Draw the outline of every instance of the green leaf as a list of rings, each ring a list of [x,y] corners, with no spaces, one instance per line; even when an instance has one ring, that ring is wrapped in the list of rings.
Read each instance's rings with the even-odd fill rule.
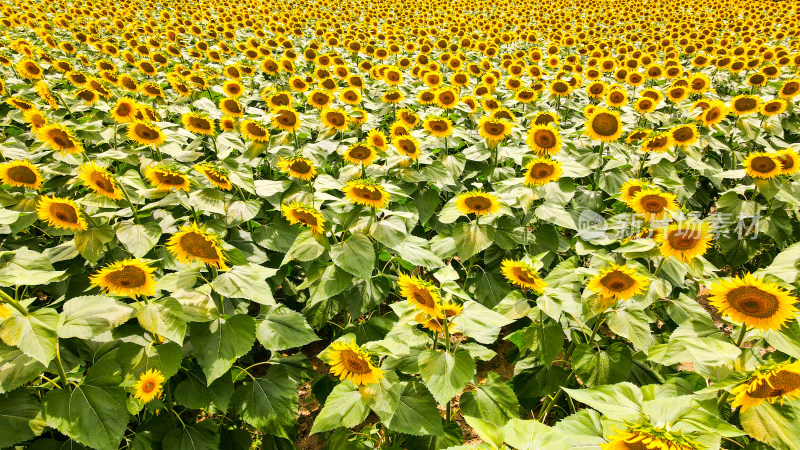
[[[47,308],[41,308],[25,316],[19,315],[11,315],[0,324],[0,337],[4,343],[10,346],[16,346],[24,353],[45,365],[49,364],[55,356],[58,337],[56,332],[59,316],[55,309]]]
[[[220,442],[220,437],[217,423],[212,420],[205,420],[201,422],[181,428],[176,428],[167,432],[161,447],[164,449],[177,450],[217,450]]]
[[[771,345],[780,351],[795,358],[800,358],[800,324],[796,319],[779,330],[767,330],[764,334],[766,341]]]
[[[636,350],[646,351],[652,343],[653,339],[650,328],[649,319],[645,311],[640,306],[626,306],[618,309],[611,308],[606,315],[608,327],[615,333],[620,336],[630,340]]]
[[[391,291],[391,287],[389,281],[383,277],[377,277],[366,280],[359,280],[350,287],[345,296],[348,300],[347,304],[348,310],[352,316],[358,317],[367,312],[372,310],[386,299]]]
[[[633,363],[631,350],[626,343],[616,342],[604,350],[596,351],[593,345],[582,343],[576,345],[572,355],[573,368],[576,374],[584,384],[590,387],[624,381],[628,377]]]
[[[157,223],[151,222],[147,222],[143,224],[137,224],[123,221],[118,223],[116,230],[116,237],[134,257],[140,258],[147,254],[158,242],[162,234],[162,229]]]
[[[456,394],[460,392],[475,375],[475,363],[467,351],[457,351],[454,356],[449,353],[435,350],[425,350],[420,352],[418,362],[420,369],[420,375],[425,385],[439,403],[443,405],[448,403]]]
[[[183,356],[182,350],[180,346],[172,342],[166,342],[160,345],[154,344],[143,346],[130,342],[124,342],[117,350],[115,358],[120,365],[126,379],[130,380],[137,379],[142,374],[149,370],[154,369],[159,370],[167,380],[177,373],[180,367]]]
[[[93,227],[83,231],[77,231],[75,234],[75,244],[78,251],[84,258],[92,264],[96,264],[99,259],[103,254],[103,249],[105,244],[110,242],[115,238],[115,233],[109,224],[104,224],[97,227]]]
[[[438,268],[444,266],[442,259],[430,250],[428,242],[421,238],[417,238],[412,235],[408,235],[405,242],[398,246],[392,247],[402,259],[414,265],[432,269]]]
[[[45,424],[41,416],[41,407],[37,399],[20,390],[4,397],[0,397],[0,418],[2,418],[2,423],[3,430],[0,434],[0,448],[6,448],[34,438],[42,433]]]
[[[503,382],[501,376],[494,372],[488,372],[486,384],[477,386],[477,390],[465,392],[460,396],[459,401],[462,413],[466,416],[471,416],[488,422],[498,427],[504,426],[510,419],[519,417],[519,404],[516,396],[511,388]]]
[[[274,298],[270,287],[265,280],[275,274],[275,270],[255,265],[238,265],[221,274],[214,279],[211,284],[215,291],[224,296],[231,298],[241,298],[253,301],[265,305],[273,306],[277,305]]]
[[[405,386],[398,402],[397,408],[387,417],[382,417],[386,425],[390,430],[418,436],[426,434],[435,435],[443,433],[442,422],[434,399],[421,383],[414,381],[409,381]]]
[[[108,332],[130,319],[134,312],[133,308],[110,297],[102,296],[85,296],[73,298],[64,303],[62,312],[63,320],[57,331],[60,338],[76,337],[82,339],[91,339]],[[111,336],[109,334],[105,340],[110,340]]]
[[[190,332],[198,362],[207,378],[207,382],[211,383],[228,371],[236,360],[251,349],[255,340],[255,323],[253,317],[242,314],[232,316],[228,319],[218,319],[210,322],[190,323]]]
[[[137,318],[140,325],[146,330],[152,333],[163,337],[179,344],[183,343],[186,330],[186,323],[184,313],[181,305],[177,300],[168,297],[155,301],[151,301],[137,313]]]
[[[740,423],[745,432],[756,440],[766,443],[779,450],[789,450],[797,448],[797,444],[800,440],[800,429],[797,425],[800,421],[800,409],[795,402],[786,402],[782,405],[765,402],[757,406],[749,408],[740,413]]]
[[[352,383],[346,382],[342,382],[335,387],[327,398],[323,407],[316,418],[310,433],[313,434],[331,430],[338,427],[353,428],[365,420],[369,413],[369,408],[358,389]]]
[[[17,348],[0,343],[0,393],[9,392],[33,380],[41,374],[47,367],[28,355]]]
[[[353,233],[349,239],[343,242],[333,245],[330,250],[331,257],[335,264],[347,272],[361,279],[369,279],[371,277],[375,262],[375,256],[372,241],[364,235],[359,233]]]
[[[319,338],[308,324],[303,315],[284,306],[279,306],[268,311],[259,323],[256,331],[258,339],[267,350],[274,351],[280,351],[296,347],[300,347],[309,343],[319,340]]]
[[[257,429],[274,434],[282,435],[286,433],[276,433],[282,426],[290,425],[295,419],[299,398],[296,385],[288,376],[284,368],[274,367],[267,372],[266,376],[245,382],[235,391],[231,400],[232,405],[241,416],[243,420]]]
[[[504,448],[503,444],[505,440],[503,425],[499,426],[493,423],[477,417],[464,414],[464,419],[467,423],[480,438],[482,440],[492,446],[491,448],[497,449]]]
[[[800,241],[786,248],[775,257],[769,267],[759,271],[756,273],[763,273],[772,275],[777,277],[789,284],[794,284],[800,273],[800,269],[798,269],[798,263],[800,260]]]
[[[443,433],[438,435],[414,436],[409,436],[405,437],[405,441],[407,448],[412,448],[416,450],[436,450],[445,449],[452,450],[453,447],[463,444],[462,430],[457,422],[451,421],[444,424]]]
[[[570,448],[570,446],[565,437],[559,432],[537,421],[533,420],[511,419],[505,426],[503,430],[506,443],[516,449],[523,450],[556,449],[560,450]]]
[[[126,393],[123,388],[112,386],[95,386],[88,384],[83,384],[70,391],[59,389],[55,389],[46,393],[43,399],[42,410],[47,425],[54,428],[78,442],[87,446],[102,450],[116,450],[119,446],[127,425],[129,414],[126,407]]]
[[[318,241],[310,230],[303,230],[296,238],[287,252],[281,264],[284,265],[293,260],[297,260],[303,262],[312,260],[317,258],[323,254],[326,248]]]
[[[522,350],[529,350],[546,365],[552,364],[556,357],[562,350],[564,342],[564,336],[562,328],[560,324],[551,322],[543,327],[537,323],[532,324],[520,332],[512,334],[508,339],[515,343]]]
[[[494,228],[486,224],[480,225],[473,223],[469,223],[459,222],[453,228],[453,237],[455,241],[455,245],[459,258],[465,261],[487,248],[493,243],[495,232]]]
[[[502,327],[512,322],[510,319],[474,301],[471,300],[464,303],[462,313],[453,319],[453,323],[461,330],[464,335],[476,340],[477,342],[489,345],[495,342]]]
[[[382,379],[377,383],[370,386],[366,393],[367,395],[365,399],[370,407],[384,422],[388,422],[397,407],[399,403],[401,394],[406,385],[400,381],[397,375],[394,371],[387,371]]]
[[[642,409],[643,395],[640,389],[636,386],[628,382],[618,384],[601,386],[589,389],[574,389],[562,388],[570,397],[595,409],[612,420],[634,420],[642,414]]]
[[[190,409],[211,409],[213,407],[220,411],[227,411],[229,402],[234,390],[233,382],[230,374],[226,374],[218,378],[209,384],[203,372],[199,370],[188,370],[186,379],[177,385],[175,392],[175,398],[178,403]]]

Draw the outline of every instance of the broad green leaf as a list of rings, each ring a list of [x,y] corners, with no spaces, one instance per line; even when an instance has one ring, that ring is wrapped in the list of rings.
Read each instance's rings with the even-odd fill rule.
[[[367,279],[371,278],[375,263],[375,255],[372,242],[369,238],[359,233],[353,233],[350,238],[343,242],[333,245],[330,250],[331,257],[336,265],[351,274],[361,279]]]
[[[440,416],[434,399],[421,383],[413,381],[409,381],[400,396],[397,408],[387,417],[382,417],[389,429],[393,431],[419,436],[426,434],[439,434],[443,432],[441,415]]]
[[[43,399],[42,410],[47,425],[54,428],[78,442],[87,446],[102,450],[114,450],[119,447],[128,422],[129,414],[126,407],[127,394],[123,388],[111,386],[95,386],[88,384],[83,384],[70,391],[55,389],[46,393]]]
[[[226,319],[219,319],[209,322],[190,323],[191,338],[198,362],[206,376],[209,384],[227,372],[236,360],[251,349],[255,340],[255,323],[252,317],[241,314]]]
[[[172,342],[166,342],[162,344],[152,344],[145,346],[141,346],[135,343],[129,342],[124,342],[117,350],[115,359],[120,365],[124,374],[126,379],[133,380],[137,379],[142,374],[152,369],[158,370],[168,379],[177,373],[180,367],[183,356],[182,350],[180,346]]]
[[[631,383],[627,382],[617,384],[601,386],[589,389],[574,389],[562,388],[570,397],[595,409],[612,420],[635,420],[642,412],[643,395],[640,389]]]
[[[392,247],[402,259],[414,265],[432,269],[438,268],[444,266],[443,260],[429,249],[429,243],[423,239],[414,237],[413,235],[409,235],[405,242],[397,246]]]
[[[405,437],[405,442],[408,448],[423,450],[435,450],[446,449],[451,450],[454,446],[458,446],[464,442],[462,431],[459,425],[455,420],[450,422],[445,422],[443,426],[443,433],[435,435],[415,436],[409,436]]]
[[[800,409],[795,402],[789,401],[782,405],[778,403],[772,404],[765,402],[757,406],[749,408],[740,413],[741,426],[748,435],[779,450],[791,450],[797,448],[797,444],[800,440],[800,429],[797,425],[800,421]]]
[[[224,296],[231,298],[242,298],[266,305],[275,306],[276,304],[272,294],[272,290],[265,280],[275,274],[274,270],[254,265],[238,265],[223,273],[216,277],[211,283],[214,290]]]
[[[299,398],[296,385],[287,375],[285,369],[272,367],[265,376],[244,383],[234,392],[231,402],[236,411],[240,414],[243,420],[257,429],[275,434],[282,426],[289,425],[294,421]]]
[[[34,358],[26,354],[17,348],[0,343],[0,393],[9,392],[33,380],[45,371],[46,367]]]
[[[274,351],[280,351],[296,347],[300,347],[314,341],[318,340],[319,338],[308,324],[303,315],[284,306],[279,306],[268,311],[259,322],[256,332],[258,340],[267,350]]]
[[[474,301],[468,301],[463,304],[463,309],[462,313],[453,319],[453,323],[459,328],[464,335],[473,339],[480,343],[488,345],[495,342],[502,327],[512,322],[510,319]]]
[[[323,254],[326,248],[317,240],[312,232],[306,229],[301,232],[297,236],[293,242],[292,245],[286,253],[281,265],[285,265],[292,260],[297,260],[303,262],[312,260],[317,258]]]
[[[0,448],[6,448],[23,442],[32,439],[41,434],[45,426],[44,421],[41,416],[41,407],[39,401],[21,390],[12,393],[6,396],[0,396],[0,416],[2,419],[2,433],[0,433]]]
[[[800,269],[797,262],[800,261],[800,241],[786,248],[775,257],[769,267],[759,270],[757,273],[769,274],[777,277],[789,284],[793,284],[797,280]]]
[[[352,428],[364,421],[369,413],[369,407],[359,391],[359,388],[348,382],[340,382],[333,390],[327,398],[323,407],[316,418],[310,433],[313,434],[331,430],[341,426],[348,428]],[[368,386],[363,389],[369,389]]]
[[[166,433],[162,446],[163,449],[178,450],[216,450],[219,448],[220,438],[217,423],[213,420],[205,420],[201,422],[181,428],[175,428]]]
[[[649,323],[649,319],[647,315],[641,307],[629,307],[614,309],[610,309],[607,313],[606,317],[609,328],[615,333],[620,336],[630,340],[636,350],[647,351],[653,341]]]
[[[118,224],[116,228],[116,237],[134,257],[140,258],[147,254],[158,242],[162,234],[162,228],[153,222],[146,222],[142,224],[137,224],[123,221]]]
[[[543,327],[539,324],[535,323],[520,331],[509,336],[508,339],[515,343],[522,350],[529,350],[545,364],[552,364],[556,357],[562,350],[564,343],[564,336],[562,328],[560,324],[552,322]]]
[[[0,323],[0,337],[5,344],[18,347],[22,352],[45,365],[49,364],[55,356],[58,338],[56,332],[59,316],[55,309],[49,308],[41,308],[25,316],[19,315],[11,315]]]
[[[619,382],[626,380],[630,372],[633,363],[631,350],[626,343],[616,342],[604,350],[597,351],[593,345],[581,343],[576,345],[572,355],[572,363],[576,374],[585,385],[590,387]]]
[[[397,407],[399,403],[401,394],[406,385],[400,381],[397,375],[394,371],[387,371],[382,379],[377,383],[369,386],[364,393],[367,402],[370,407],[383,421],[388,422]]]
[[[481,418],[472,416],[465,414],[464,419],[477,435],[485,442],[491,444],[492,448],[498,449],[504,447],[505,436],[503,426],[491,422]]]
[[[489,372],[485,384],[477,386],[475,391],[465,392],[458,398],[462,413],[466,416],[471,416],[493,424],[497,427],[503,427],[510,419],[519,417],[519,404],[513,390],[503,382],[501,376],[494,372]]]
[[[114,231],[109,224],[104,224],[97,227],[93,227],[83,231],[77,231],[75,234],[75,244],[78,251],[84,258],[92,264],[96,264],[99,259],[103,254],[104,245],[110,242],[114,239],[115,235]]]
[[[181,305],[177,300],[168,297],[155,301],[151,301],[137,313],[137,317],[139,324],[146,330],[182,345],[186,329],[186,323],[184,313]]]
[[[569,444],[564,436],[556,430],[534,420],[511,419],[503,429],[506,443],[512,447],[519,450],[528,450],[549,449],[558,450],[570,448]]]
[[[135,309],[110,297],[104,296],[84,296],[73,298],[64,303],[62,313],[63,320],[57,329],[59,337],[64,338],[76,337],[82,339],[89,339],[94,338],[124,323],[132,317]],[[110,340],[110,334],[106,340]]]
[[[766,341],[771,345],[780,351],[789,355],[795,358],[800,358],[800,323],[796,320],[790,322],[779,330],[767,330],[764,334]]]
[[[420,377],[439,404],[446,404],[472,380],[475,374],[475,363],[467,351],[458,351],[453,355],[446,352],[434,350],[424,350],[419,355],[418,363],[420,368]]]
[[[495,232],[494,228],[486,224],[480,225],[473,223],[470,224],[461,222],[456,224],[453,228],[453,235],[458,256],[464,261],[487,248],[493,243]]]
[[[227,411],[229,402],[234,390],[233,382],[230,374],[226,374],[218,378],[209,384],[203,372],[199,370],[186,370],[186,380],[179,383],[175,390],[175,400],[180,404],[191,409],[211,409],[213,407],[220,411]]]

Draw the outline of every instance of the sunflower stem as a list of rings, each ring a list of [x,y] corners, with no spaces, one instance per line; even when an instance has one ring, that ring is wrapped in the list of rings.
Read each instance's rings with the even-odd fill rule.
[[[65,390],[71,390],[70,386],[67,380],[60,355],[60,346],[57,342],[56,348],[56,352],[55,363],[59,376],[59,378]]]
[[[133,204],[128,194],[124,188],[120,185],[120,190],[122,191],[123,195],[126,200],[132,211],[134,220],[136,224],[140,224],[140,222],[138,216],[138,210]]]
[[[171,390],[168,379],[165,383],[165,392],[166,402],[167,408],[177,416],[174,410]],[[170,417],[170,422],[174,427],[175,421],[171,414]],[[179,421],[180,419],[179,415],[178,417]]]
[[[739,334],[737,339],[736,346],[740,348],[744,341],[746,333],[747,328],[748,327],[744,324],[743,323]]]
[[[666,259],[667,258],[663,257],[662,258],[657,267],[654,273],[654,277],[658,275]]]
[[[15,299],[10,296],[1,290],[0,291],[0,300],[4,301],[9,304],[17,310],[20,314],[24,316],[28,316],[29,312]]]

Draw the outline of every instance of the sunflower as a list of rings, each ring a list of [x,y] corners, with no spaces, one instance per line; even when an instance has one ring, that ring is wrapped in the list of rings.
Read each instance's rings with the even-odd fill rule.
[[[612,142],[617,140],[623,133],[623,127],[617,112],[608,110],[604,108],[597,108],[586,118],[585,133],[593,139],[605,142]]]
[[[194,165],[195,170],[203,174],[210,183],[220,189],[225,190],[231,190],[233,186],[228,176],[222,171],[215,167],[214,167],[207,163],[202,163]]]
[[[157,147],[161,145],[165,142],[165,136],[159,127],[154,124],[138,120],[128,124],[128,137],[133,141],[139,145],[145,146],[146,145]]]
[[[197,223],[183,226],[180,231],[172,235],[167,242],[167,248],[172,255],[180,261],[186,263],[198,262],[217,267],[222,270],[226,270],[227,266],[216,236],[208,233],[199,227]]]
[[[243,117],[243,112],[242,108],[240,104],[235,98],[229,97],[221,98],[218,104],[219,109],[222,111],[223,115],[234,117]]]
[[[329,104],[333,101],[334,97],[329,93],[323,90],[317,90],[319,89],[310,91],[308,98],[308,103],[315,108],[321,110],[327,108]]]
[[[78,170],[78,178],[88,187],[97,194],[104,196],[113,200],[118,200],[123,198],[123,193],[111,175],[106,169],[91,161],[81,165]]]
[[[800,171],[800,158],[795,150],[788,148],[775,152],[776,158],[781,162],[782,175],[792,175]]]
[[[142,296],[153,296],[155,293],[155,284],[152,274],[156,270],[145,263],[137,259],[128,259],[115,262],[105,267],[90,277],[91,284],[105,290],[114,295],[133,297]]]
[[[643,97],[636,100],[634,107],[638,112],[643,114],[652,112],[656,109],[657,105],[653,99],[647,97]]]
[[[666,132],[651,135],[641,143],[640,150],[645,153],[651,152],[660,153],[667,152],[672,144],[671,134]]]
[[[445,318],[447,318],[447,324],[448,334],[452,335],[457,331],[458,327],[453,321],[448,319],[459,316],[463,311],[463,306],[453,302],[443,302],[440,307],[443,317],[433,317],[423,312],[421,312],[416,315],[414,320],[419,323],[424,327],[436,333],[443,333],[444,331]]]
[[[388,104],[397,104],[403,101],[405,97],[402,92],[396,89],[392,89],[384,93],[381,97],[381,102]]]
[[[763,152],[752,152],[744,160],[743,165],[748,175],[754,178],[766,179],[770,179],[782,174],[783,168],[781,161],[775,154]]]
[[[301,76],[295,75],[289,78],[288,84],[291,90],[295,92],[304,92],[308,90],[309,86],[307,82]]]
[[[598,292],[603,298],[612,298],[616,301],[629,299],[643,291],[650,284],[647,278],[637,273],[635,269],[624,265],[612,264],[604,268],[587,283],[586,287],[591,290]]]
[[[147,403],[159,397],[163,389],[162,385],[166,380],[160,371],[156,369],[149,369],[149,370],[141,374],[138,380],[134,385],[134,397],[145,403]]]
[[[708,302],[721,313],[738,323],[761,330],[779,330],[789,321],[794,319],[798,311],[794,305],[797,300],[785,290],[776,283],[764,281],[748,273],[741,277],[719,281],[711,286],[710,290],[712,294]]]
[[[37,167],[27,160],[16,160],[5,163],[0,163],[0,183],[16,187],[22,187],[39,190],[43,179]]]
[[[544,185],[553,181],[559,180],[563,172],[561,163],[552,159],[541,157],[535,157],[528,162],[526,166],[525,179],[525,184],[531,186]]]
[[[269,130],[256,120],[248,119],[241,122],[240,127],[241,134],[245,139],[257,142],[265,142],[269,140],[270,136]]]
[[[434,92],[435,97],[434,104],[439,107],[446,110],[450,109],[456,106],[459,102],[459,98],[457,89],[451,88],[442,88]]]
[[[672,223],[657,240],[661,243],[659,249],[661,254],[664,258],[671,256],[683,262],[689,262],[698,256],[702,255],[707,251],[711,244],[712,237],[709,224],[705,222],[689,222],[687,223]]]
[[[342,191],[350,202],[354,204],[368,206],[378,209],[384,209],[388,204],[390,199],[390,195],[381,185],[374,181],[369,179],[359,179],[349,181],[342,189]]]
[[[223,116],[219,121],[220,128],[224,131],[233,131],[236,127],[236,118],[229,116]]]
[[[22,77],[29,80],[37,80],[41,78],[43,74],[43,70],[41,68],[33,59],[29,58],[22,58],[16,65],[16,72]]]
[[[542,280],[535,269],[523,261],[516,261],[507,259],[502,261],[501,271],[509,282],[522,288],[531,289],[539,293],[543,293],[545,288],[547,287],[547,283]]]
[[[323,217],[321,213],[311,206],[301,204],[296,202],[293,202],[287,205],[285,204],[281,205],[281,211],[282,213],[292,225],[299,223],[308,228],[315,234],[323,234],[326,220]]]
[[[644,217],[645,222],[665,220],[669,216],[669,212],[679,211],[680,207],[676,201],[676,195],[668,192],[663,192],[658,189],[649,188],[645,188],[635,194],[628,204],[634,211]]]
[[[619,197],[621,201],[625,202],[626,204],[630,202],[638,192],[639,192],[645,187],[645,183],[641,180],[637,179],[629,179],[622,185],[620,189],[620,193]]]
[[[668,133],[669,133],[672,143],[679,147],[686,148],[697,142],[698,138],[698,132],[694,124],[680,124],[671,128]]]
[[[55,150],[57,150],[62,154],[74,154],[84,152],[83,146],[64,125],[58,124],[50,124],[42,127],[37,130],[37,137]]]
[[[616,430],[616,434],[608,436],[609,442],[600,444],[601,450],[700,450],[708,447],[682,434],[680,431],[658,427],[645,422],[631,423],[625,431]]]
[[[82,217],[79,208],[71,199],[54,197],[40,197],[37,206],[37,215],[39,219],[46,222],[50,225],[58,228],[82,231],[87,229],[87,221]]]
[[[796,96],[800,90],[800,79],[791,79],[786,81],[778,91],[778,96],[783,99],[790,99]]]
[[[273,116],[271,122],[272,126],[286,132],[292,132],[296,131],[300,128],[301,122],[299,115],[295,110],[290,107],[280,107],[274,109],[272,112]]]
[[[111,109],[110,114],[116,123],[128,123],[134,121],[138,110],[136,101],[128,97],[121,97],[117,102],[115,106]]]
[[[352,126],[357,127],[361,126],[368,120],[369,116],[365,110],[361,108],[356,108],[349,112],[349,120]]]
[[[348,343],[338,341],[333,343],[328,351],[328,358],[331,366],[330,373],[342,380],[348,380],[357,386],[363,385],[367,385],[379,382],[384,376],[385,371],[373,365],[371,358],[368,352],[357,345],[354,338]]]
[[[498,119],[491,116],[483,116],[477,125],[480,136],[482,137],[491,144],[498,143],[507,137],[511,132],[512,124],[504,119]]]
[[[714,100],[708,103],[708,107],[703,110],[696,119],[703,125],[707,127],[718,124],[724,119],[728,112],[727,106],[721,100]]]
[[[759,110],[761,103],[761,98],[753,95],[740,95],[731,99],[731,110],[735,115],[740,116],[751,114]]]
[[[288,159],[282,159],[277,163],[280,170],[292,177],[303,181],[307,181],[314,177],[317,173],[317,170],[313,163],[310,159],[300,156],[294,156]]]
[[[528,131],[526,141],[531,150],[538,155],[543,156],[556,154],[560,152],[562,142],[559,131],[552,124],[543,124],[539,125],[533,125]]]
[[[39,129],[47,124],[47,119],[43,112],[36,108],[32,108],[23,112],[23,120],[30,125],[31,131],[35,134]]]
[[[786,111],[788,105],[786,100],[780,99],[774,99],[763,103],[761,109],[761,113],[764,115],[769,117],[779,115]]]
[[[387,147],[387,138],[385,134],[380,129],[374,129],[369,131],[366,138],[366,142],[381,151],[386,151]]]
[[[284,91],[278,91],[265,96],[262,94],[270,109],[275,109],[283,107],[292,107],[293,99],[290,92]]]
[[[18,97],[11,97],[7,99],[4,102],[22,111],[26,111],[35,108],[32,103],[28,101]]]
[[[362,98],[361,93],[357,88],[349,87],[342,90],[339,95],[339,99],[343,102],[349,105],[356,105],[362,102]]]
[[[245,90],[244,86],[240,82],[236,80],[229,80],[223,83],[222,89],[226,96],[233,98],[237,98],[244,94]]]
[[[348,163],[355,164],[362,164],[365,166],[372,164],[377,158],[377,153],[365,142],[356,142],[349,147],[344,153],[343,157]]]
[[[195,134],[210,135],[214,135],[215,129],[214,120],[204,114],[196,113],[184,113],[181,118],[182,123],[187,130]]]
[[[189,178],[184,174],[180,172],[157,166],[150,166],[145,169],[144,174],[153,187],[160,191],[169,191],[173,189],[180,191],[189,191],[191,183]]]
[[[42,81],[40,81],[35,84],[35,91],[39,97],[53,109],[57,109],[58,105],[56,99],[52,94],[47,84]],[[87,103],[92,104],[97,100],[97,94],[91,91],[90,91],[93,96],[93,100],[91,102],[87,101]],[[77,94],[76,98],[80,96]]]
[[[800,396],[800,361],[791,362],[788,360],[781,363],[769,365],[759,369],[750,375],[746,381],[734,388],[731,392],[735,397],[731,405],[733,409],[741,406],[740,413],[748,409],[759,405],[766,401],[770,403],[780,400],[781,404],[785,399],[793,399]]]
[[[333,130],[340,131],[346,130],[348,125],[348,120],[347,113],[342,109],[325,109],[320,112],[321,120],[325,126]]]
[[[620,108],[628,103],[628,97],[626,92],[620,89],[612,89],[606,96],[606,103],[610,106],[617,108]]]
[[[559,122],[558,114],[554,112],[548,111],[541,111],[534,116],[531,121],[533,125],[545,125],[550,124],[557,125]]]
[[[500,208],[500,204],[497,198],[494,194],[480,191],[470,191],[459,195],[455,203],[458,210],[466,215],[470,214],[474,214],[478,217],[486,215],[491,215],[497,213]]]
[[[423,122],[423,127],[432,135],[441,138],[449,137],[453,131],[453,126],[452,122],[449,118],[441,116],[428,116]]]
[[[398,285],[402,296],[407,300],[410,305],[431,317],[438,318],[443,318],[444,316],[441,306],[441,298],[438,290],[429,282],[418,277],[400,273],[398,279]]]
[[[647,129],[637,128],[629,133],[626,137],[625,142],[627,143],[631,143],[634,141],[640,141],[644,139],[650,135],[651,130]]]

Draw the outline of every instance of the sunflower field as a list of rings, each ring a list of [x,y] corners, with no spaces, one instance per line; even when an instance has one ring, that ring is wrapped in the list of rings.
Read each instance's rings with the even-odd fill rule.
[[[237,449],[584,449],[633,450],[800,449],[800,19],[800,0],[215,0],[4,0],[0,5],[0,449],[196,450]]]

